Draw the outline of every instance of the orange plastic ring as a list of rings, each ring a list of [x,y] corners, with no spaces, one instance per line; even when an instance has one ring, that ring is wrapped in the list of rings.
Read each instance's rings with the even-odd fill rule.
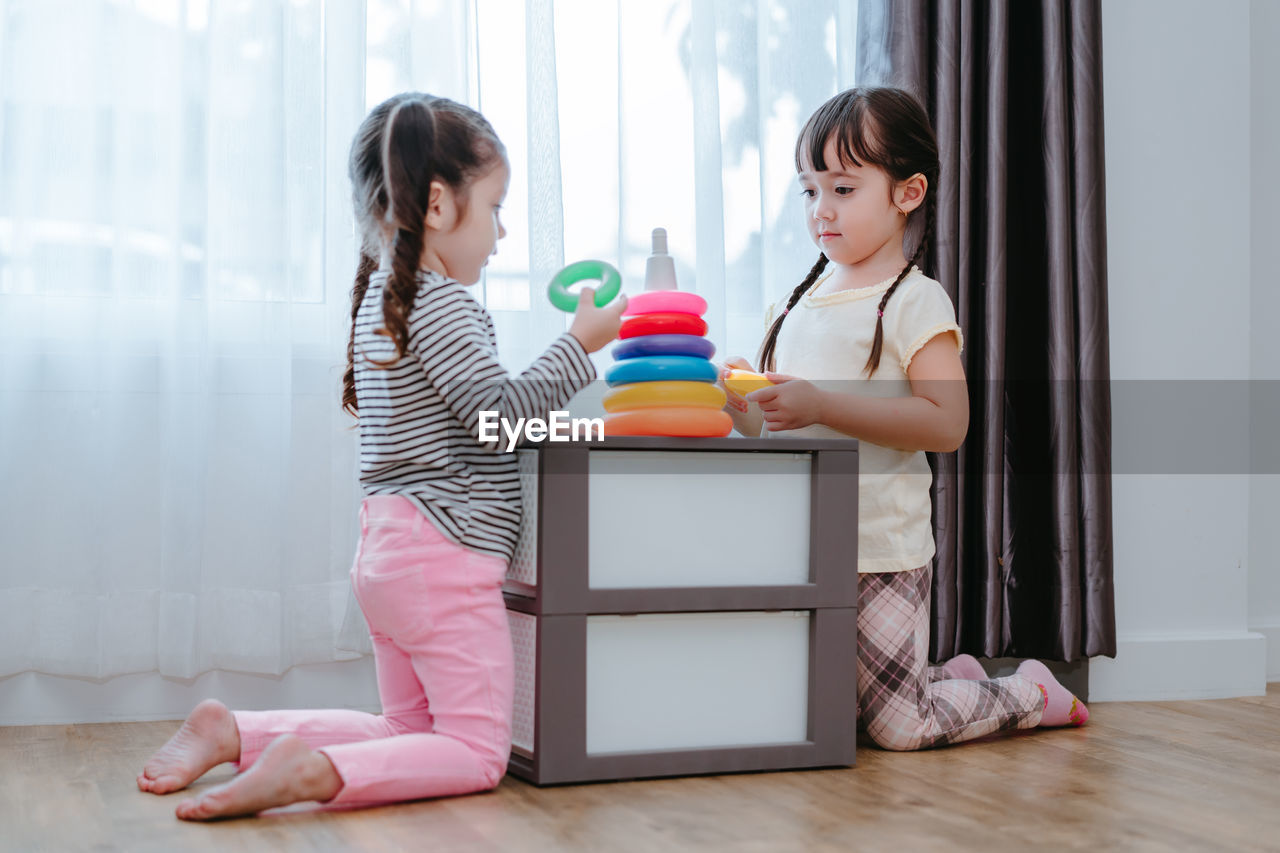
[[[604,420],[604,432],[606,436],[633,436],[718,437],[727,436],[732,429],[732,420],[725,411],[706,408],[671,407],[667,408],[648,408],[608,415]]]

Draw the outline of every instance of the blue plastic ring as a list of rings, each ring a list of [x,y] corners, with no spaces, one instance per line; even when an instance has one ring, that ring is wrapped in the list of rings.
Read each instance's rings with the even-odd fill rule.
[[[643,356],[615,362],[606,372],[605,377],[608,386],[613,386],[635,382],[670,380],[715,382],[717,378],[717,367],[707,359],[685,356]]]
[[[620,341],[613,349],[613,358],[620,361],[645,356],[668,355],[678,355],[710,359],[715,352],[715,345],[708,339],[700,336],[681,334],[658,334],[631,338]]]

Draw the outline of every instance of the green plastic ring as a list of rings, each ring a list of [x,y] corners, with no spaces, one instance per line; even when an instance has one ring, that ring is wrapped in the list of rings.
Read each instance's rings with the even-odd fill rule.
[[[577,308],[579,296],[568,292],[568,287],[579,282],[589,280],[598,280],[602,283],[595,292],[595,303],[597,307],[603,307],[613,300],[621,290],[622,279],[618,270],[606,262],[598,260],[584,260],[566,266],[553,276],[548,286],[548,297],[553,306],[563,311],[573,313]]]

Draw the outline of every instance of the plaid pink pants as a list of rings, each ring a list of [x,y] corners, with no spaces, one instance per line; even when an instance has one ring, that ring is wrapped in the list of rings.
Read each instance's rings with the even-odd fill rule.
[[[290,710],[234,713],[242,741],[240,767],[247,768],[276,737],[291,732],[327,755],[343,781],[343,788],[330,804],[360,806],[481,791],[496,787],[505,771],[509,755],[514,676],[512,647],[501,587],[507,568],[504,560],[465,549],[446,539],[412,503],[400,496],[372,496],[364,500],[361,512],[362,537],[352,571],[353,588],[371,630],[382,715],[346,710]]]
[[[858,650],[857,685],[862,725],[876,744],[889,750],[908,751],[952,744],[979,738],[1002,730],[1030,728],[1039,724],[1044,704],[1043,694],[1033,680],[1017,675],[985,681],[946,680],[939,667],[928,666],[931,565],[905,572],[859,575]]]

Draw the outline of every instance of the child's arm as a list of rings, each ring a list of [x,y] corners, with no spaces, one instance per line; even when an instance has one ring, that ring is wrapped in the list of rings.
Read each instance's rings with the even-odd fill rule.
[[[820,423],[853,437],[878,445],[906,450],[949,452],[956,450],[964,440],[969,420],[968,392],[955,339],[949,331],[934,337],[914,355],[906,371],[913,394],[908,397],[874,397],[821,389],[809,382],[778,374],[767,374],[778,385],[750,393],[746,399],[759,404],[767,427],[772,431],[795,429],[814,423]]]
[[[500,365],[486,312],[458,285],[439,289],[437,298],[414,311],[410,318],[410,344],[434,387],[470,435],[479,442],[481,412],[496,412],[496,417],[514,426],[519,419],[546,418],[550,411],[563,409],[574,395],[596,377],[596,370],[587,355],[616,336],[625,297],[602,309],[589,305],[581,307],[570,330],[553,341],[544,353],[519,375],[511,378]],[[506,446],[499,427],[497,441],[480,445],[496,451]],[[588,303],[594,297],[584,289]]]

